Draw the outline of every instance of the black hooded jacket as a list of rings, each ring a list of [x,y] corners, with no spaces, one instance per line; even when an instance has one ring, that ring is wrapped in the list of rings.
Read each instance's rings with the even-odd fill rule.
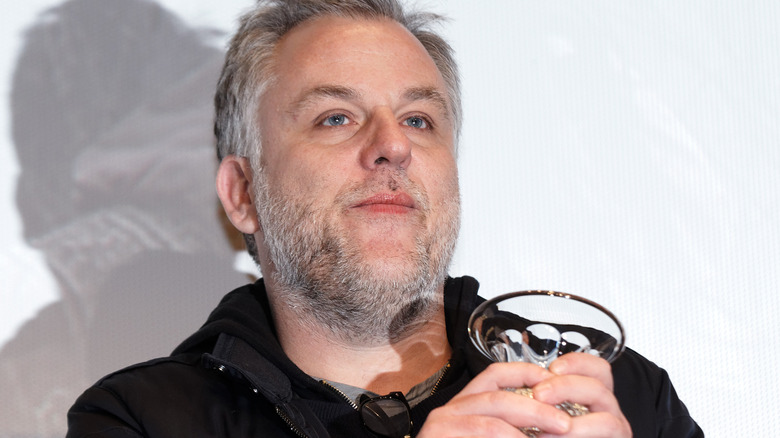
[[[277,341],[263,284],[261,280],[256,283],[239,288],[226,295],[201,329],[182,343],[170,356],[135,365],[106,376],[82,394],[68,413],[68,437],[296,437],[349,437],[372,436],[363,427],[357,412],[338,392],[305,374],[287,358]],[[678,398],[665,371],[628,349],[613,365],[615,393],[636,437],[703,437],[702,433]],[[418,432],[430,411],[444,404],[462,389],[488,362],[469,343],[466,327],[471,312],[482,299],[477,296],[478,282],[469,277],[446,280],[445,299],[447,333],[453,352],[450,367],[431,395],[412,409],[414,433]]]

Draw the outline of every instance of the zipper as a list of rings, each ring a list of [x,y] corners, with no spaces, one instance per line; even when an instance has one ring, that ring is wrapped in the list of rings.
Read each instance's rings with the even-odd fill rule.
[[[359,408],[355,402],[349,396],[326,380],[320,380],[320,383],[332,392],[339,396],[343,400],[352,408],[357,411]],[[437,392],[442,383],[448,375],[451,368],[451,362],[448,361],[443,371],[431,389],[429,396],[431,396]],[[281,412],[277,406],[277,411],[283,418],[287,417]],[[288,424],[292,426],[291,422],[287,420]]]
[[[434,395],[439,388],[441,384],[444,380],[448,373],[451,368],[451,363],[449,360],[445,366],[445,368],[430,391],[429,396],[430,396]]]
[[[320,383],[330,390],[335,393],[341,398],[349,404],[353,409],[358,410],[357,404],[348,396],[342,391],[337,388],[325,380],[320,380]],[[451,363],[448,361],[442,373],[437,380],[431,389],[429,396],[434,395],[438,390],[442,383],[448,375],[451,368]]]
[[[348,396],[342,391],[331,384],[325,380],[320,380],[320,383],[333,392],[334,392],[350,405],[353,409],[357,411],[358,407],[356,403]]]
[[[278,416],[287,424],[291,431],[295,433],[298,437],[303,438],[308,438],[308,436],[302,431],[297,426],[290,418],[279,406],[275,406],[275,409]]]
[[[207,361],[207,365],[213,370],[239,380],[247,384],[248,388],[255,394],[259,396],[259,389],[255,386],[253,381],[239,368],[234,367],[221,362],[221,360],[209,355],[205,355]],[[301,438],[310,438],[290,417],[280,406],[275,404],[274,407],[277,414],[297,437]]]
[[[221,364],[214,364],[211,368],[221,373],[230,375],[236,378],[241,378],[249,384],[249,387],[254,394],[258,394],[259,390],[251,382],[240,370]],[[292,432],[296,434],[300,438],[308,438],[308,435],[303,432],[282,409],[279,405],[275,405],[275,410],[277,414],[288,426]]]

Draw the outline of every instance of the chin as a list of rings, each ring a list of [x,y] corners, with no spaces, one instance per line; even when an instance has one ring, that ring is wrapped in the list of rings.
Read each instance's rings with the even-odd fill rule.
[[[416,256],[413,251],[387,251],[364,257],[364,263],[375,276],[387,279],[398,276],[398,280],[407,277],[409,272],[415,271],[419,271],[419,263],[414,260]]]

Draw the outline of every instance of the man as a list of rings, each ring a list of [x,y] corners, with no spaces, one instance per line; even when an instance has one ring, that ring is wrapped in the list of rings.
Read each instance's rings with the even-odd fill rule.
[[[137,365],[106,377],[84,393],[69,413],[69,436],[420,436],[524,436],[520,429],[533,427],[560,436],[702,436],[662,371],[630,350],[612,365],[588,354],[563,355],[547,370],[528,364],[486,364],[469,344],[465,327],[469,314],[479,302],[476,280],[466,277],[452,280],[446,273],[456,240],[459,220],[459,198],[455,158],[460,119],[458,80],[449,45],[424,27],[435,17],[405,14],[393,0],[307,1],[266,1],[247,14],[231,44],[217,94],[218,195],[232,224],[245,235],[248,248],[262,270],[263,280],[229,293],[200,330],[178,347],[172,356]],[[566,400],[586,405],[592,413],[574,418],[553,406]],[[532,386],[534,399],[504,390]]]

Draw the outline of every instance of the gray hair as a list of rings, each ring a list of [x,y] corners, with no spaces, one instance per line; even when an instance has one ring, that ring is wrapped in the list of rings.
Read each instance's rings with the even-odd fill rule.
[[[420,41],[437,66],[445,82],[453,120],[455,143],[457,147],[462,121],[459,77],[452,49],[442,37],[430,29],[431,24],[439,22],[443,17],[432,13],[416,12],[406,13],[398,0],[259,0],[255,7],[241,18],[239,29],[231,41],[215,97],[216,116],[214,129],[217,140],[217,155],[220,160],[227,155],[248,157],[258,164],[261,151],[260,133],[252,117],[257,113],[259,97],[273,79],[270,70],[274,50],[280,39],[294,27],[308,20],[329,15],[352,18],[391,19],[402,25]]]

